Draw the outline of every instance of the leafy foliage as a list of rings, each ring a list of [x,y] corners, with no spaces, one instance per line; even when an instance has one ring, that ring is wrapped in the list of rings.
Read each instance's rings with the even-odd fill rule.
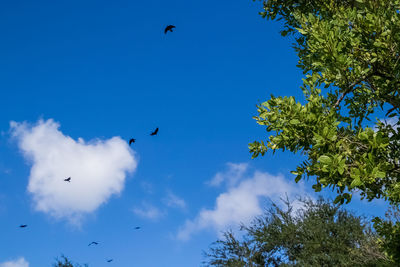
[[[294,172],[297,181],[306,176],[316,176],[315,190],[320,191],[322,187],[331,187],[337,190],[338,195],[337,202],[351,201],[351,194],[346,192],[357,189],[369,200],[376,198],[384,198],[394,203],[400,203],[400,134],[398,130],[399,120],[400,98],[398,86],[400,85],[400,0],[269,0],[264,2],[263,16],[270,19],[282,19],[286,23],[281,35],[292,34],[296,42],[295,46],[299,59],[298,65],[305,74],[302,87],[305,97],[305,105],[298,101],[293,97],[272,97],[258,106],[258,114],[255,118],[260,125],[264,125],[271,134],[265,143],[256,141],[249,146],[253,156],[264,155],[267,150],[288,150],[296,153],[300,151],[308,157]],[[370,120],[373,113],[380,109],[395,122],[390,124],[378,120],[373,128],[365,126],[365,120]]]
[[[377,231],[382,238],[379,241],[380,244],[396,263],[400,262],[400,210],[398,206],[390,208],[386,215],[386,221],[379,218],[374,218],[374,226]]]
[[[273,203],[272,208],[259,217],[249,226],[242,226],[245,234],[239,241],[231,231],[224,232],[224,238],[213,243],[209,252],[205,254],[208,260],[205,264],[209,266],[251,267],[260,266],[390,266],[394,263],[380,251],[377,242],[377,236],[371,230],[364,220],[328,201],[321,199],[314,201],[310,199],[302,199],[302,207],[295,212],[291,203],[285,202],[287,209],[283,209]]]
[[[255,118],[260,125],[265,125],[270,135],[266,141],[256,141],[249,145],[250,152],[256,157],[264,154],[269,150],[288,150],[295,153],[300,152],[307,158],[292,173],[296,175],[296,182],[305,177],[315,177],[314,191],[320,191],[324,187],[330,187],[338,193],[334,203],[350,202],[354,190],[360,192],[363,198],[370,200],[382,197],[395,206],[400,204],[400,97],[399,93],[400,77],[400,0],[265,0],[262,16],[268,19],[284,20],[284,28],[281,32],[282,36],[291,35],[295,41],[294,46],[299,58],[298,67],[302,69],[305,76],[301,88],[305,97],[304,103],[296,101],[294,97],[273,97],[258,106],[258,114]],[[382,243],[393,258],[400,259],[400,224],[396,224],[376,218],[375,226],[385,239]],[[380,117],[375,122],[371,120],[374,114]]]

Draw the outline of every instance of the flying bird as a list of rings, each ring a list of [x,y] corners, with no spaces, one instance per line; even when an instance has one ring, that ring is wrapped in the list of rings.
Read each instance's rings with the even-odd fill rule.
[[[155,131],[150,134],[152,136],[153,136],[157,135],[159,128],[157,128],[154,130]]]
[[[132,138],[129,140],[129,145],[130,145],[136,141],[136,139]]]
[[[113,260],[114,259],[111,259],[107,260],[107,262],[112,262]]]
[[[165,29],[164,31],[165,35],[168,31],[173,32],[173,28],[177,28],[173,25],[168,25]]]
[[[69,182],[71,181],[71,177],[67,177],[69,178],[64,179],[64,181]]]
[[[98,242],[93,242],[95,241],[91,242],[88,246],[91,246],[93,244],[94,245],[98,245]]]
[[[142,228],[138,226],[133,229],[138,230]]]
[[[29,225],[24,224],[19,226],[21,228],[25,228]]]

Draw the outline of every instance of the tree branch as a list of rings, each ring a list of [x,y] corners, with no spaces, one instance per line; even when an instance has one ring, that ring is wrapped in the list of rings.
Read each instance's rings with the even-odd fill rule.
[[[396,109],[398,108],[395,106],[393,106],[386,114],[385,116],[387,116]]]
[[[346,90],[344,91],[336,102],[333,107],[334,108],[336,109],[340,104],[342,100],[343,100],[345,96],[353,90],[355,86],[368,77],[372,75],[372,72],[371,74],[365,75],[361,77],[357,80],[350,84]]]

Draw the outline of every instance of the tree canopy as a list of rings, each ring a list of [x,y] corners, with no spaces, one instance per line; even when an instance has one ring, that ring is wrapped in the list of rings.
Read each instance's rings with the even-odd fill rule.
[[[295,182],[305,177],[314,179],[314,191],[320,191],[326,186],[337,192],[335,203],[347,203],[351,200],[353,191],[360,192],[361,196],[369,200],[380,198],[387,200],[394,206],[398,206],[400,202],[400,97],[399,93],[400,77],[400,0],[265,0],[261,14],[264,18],[283,21],[282,36],[291,36],[298,56],[298,67],[302,69],[304,76],[301,88],[305,99],[300,101],[291,96],[273,96],[268,100],[258,105],[257,123],[264,126],[269,133],[266,141],[255,141],[248,146],[254,158],[269,151],[286,150],[304,155],[305,159],[292,173],[296,175]],[[392,258],[400,263],[400,223],[375,218],[376,229],[382,236],[381,244]]]
[[[394,263],[381,252],[377,242],[378,238],[369,225],[364,219],[322,198],[316,201],[309,199],[301,199],[301,208],[295,211],[293,206],[289,201],[285,201],[287,209],[281,208],[275,204],[261,216],[255,219],[251,226],[243,226],[244,237],[238,238],[230,231],[224,233],[224,238],[213,243],[209,251],[205,254],[207,258],[206,266],[215,266],[248,267],[255,266],[362,266],[390,266]]]
[[[395,204],[400,203],[400,134],[398,128],[399,123],[400,99],[398,86],[400,85],[400,0],[266,0],[261,15],[269,19],[284,20],[284,29],[280,32],[284,36],[288,34],[294,38],[296,51],[299,59],[298,64],[305,75],[302,88],[306,101],[298,101],[293,97],[273,97],[258,106],[258,114],[255,118],[260,125],[265,125],[270,135],[266,141],[256,141],[249,146],[254,158],[268,150],[288,150],[294,152],[301,152],[306,158],[294,172],[297,181],[304,177],[315,177],[314,189],[319,192],[322,187],[331,187],[337,191],[338,195],[336,202],[350,201],[352,190],[358,190],[366,199],[384,198]]]

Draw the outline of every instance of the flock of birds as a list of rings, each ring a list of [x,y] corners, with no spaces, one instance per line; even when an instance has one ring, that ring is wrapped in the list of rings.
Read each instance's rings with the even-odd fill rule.
[[[150,136],[154,136],[158,134],[159,128],[157,127],[154,131],[150,133]],[[136,142],[136,139],[135,138],[131,138],[129,141],[129,145],[130,147],[132,143]],[[69,178],[64,179],[65,182],[71,182],[71,177],[67,177]]]
[[[158,126],[155,130],[150,133],[150,136],[154,136],[158,134],[159,129]],[[100,242],[93,241],[87,245],[89,246],[94,245],[98,245],[99,243]],[[133,138],[132,138],[129,141],[129,146],[137,140]],[[71,177],[67,177],[69,178],[64,179],[65,182],[71,182]],[[25,228],[29,225],[25,224],[23,224],[18,227],[22,228]],[[142,229],[141,228],[140,226],[137,226],[133,229],[138,230]],[[173,25],[168,25],[165,31],[166,34],[168,28]],[[108,263],[113,261],[113,259],[109,259],[105,261],[109,262]],[[172,28],[169,30],[172,31]],[[174,25],[173,27],[175,27]]]
[[[164,32],[166,34],[169,32],[173,32],[173,29],[177,27],[173,25],[169,25],[165,27]],[[158,134],[159,128],[157,127],[154,131],[150,133],[150,136],[154,136]],[[130,146],[137,141],[136,140],[135,138],[131,138],[129,141],[129,146]],[[94,245],[98,245],[99,243],[100,242],[93,241],[87,245],[89,246]],[[22,228],[26,228],[28,225],[26,224],[22,224],[18,227]],[[65,182],[71,182],[71,177],[67,177],[69,178],[64,179]],[[137,226],[133,229],[138,230],[142,229],[141,228],[140,226]],[[113,259],[107,259],[109,260],[105,260],[109,263],[113,261]]]
[[[157,134],[159,130],[159,128],[156,128],[150,135],[150,136],[154,136],[157,135]],[[135,138],[131,138],[129,141],[129,145],[130,145],[136,141],[136,139]]]
[[[168,31],[173,32],[173,28],[175,28],[175,26],[173,25],[168,25],[165,29],[164,31],[165,35]],[[158,126],[155,130],[150,133],[150,136],[154,136],[158,134],[159,129]],[[99,242],[93,241],[92,242],[88,244],[88,246],[97,245],[99,244]],[[137,140],[135,138],[131,138],[129,141],[129,146]],[[25,228],[29,225],[25,224],[22,224],[18,227],[23,228]],[[71,177],[67,177],[69,178],[64,179],[65,182],[71,182]],[[139,230],[142,228],[139,226],[134,227],[135,230]],[[113,261],[113,259],[108,259],[105,261],[109,263]]]

